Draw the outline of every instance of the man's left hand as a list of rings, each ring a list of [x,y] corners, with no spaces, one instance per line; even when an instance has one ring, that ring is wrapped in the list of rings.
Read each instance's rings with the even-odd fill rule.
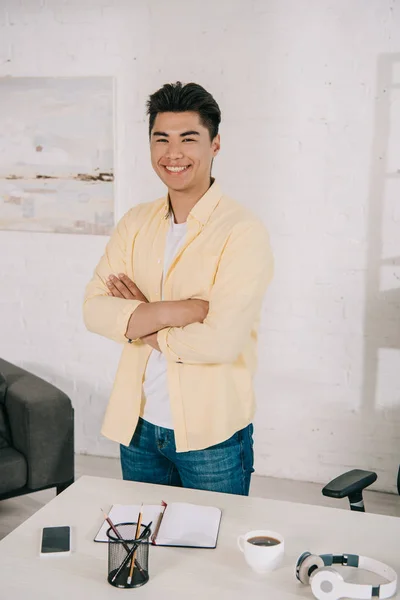
[[[147,298],[144,295],[141,291],[136,285],[127,275],[121,273],[117,275],[119,276],[111,275],[110,276],[106,283],[110,293],[112,296],[127,299],[132,299],[139,300],[143,302],[148,302]]]
[[[160,352],[161,352],[157,339],[157,333],[154,333],[149,335],[142,338],[141,338],[143,342],[150,346],[154,349]]]
[[[107,281],[107,286],[111,296],[127,299],[136,299],[147,303],[148,301],[141,291],[131,279],[126,274],[120,274],[117,276],[111,275]],[[153,349],[160,350],[157,339],[157,332],[141,338],[144,344],[150,345]]]

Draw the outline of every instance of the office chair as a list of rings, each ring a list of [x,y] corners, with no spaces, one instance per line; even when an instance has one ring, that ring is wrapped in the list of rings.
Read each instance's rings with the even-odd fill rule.
[[[335,498],[343,498],[348,497],[351,511],[365,512],[363,496],[363,490],[376,481],[378,475],[374,472],[358,469],[354,469],[339,476],[328,483],[322,490],[322,494],[328,497]],[[397,477],[397,490],[400,495],[400,466]]]
[[[359,469],[355,469],[345,473],[330,481],[322,490],[322,495],[333,498],[343,498],[348,497],[351,511],[365,512],[365,509],[363,497],[363,490],[376,481],[378,475],[374,472]]]

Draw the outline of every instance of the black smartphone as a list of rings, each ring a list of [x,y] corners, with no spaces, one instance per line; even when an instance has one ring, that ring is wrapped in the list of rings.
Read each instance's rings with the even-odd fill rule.
[[[47,527],[43,528],[42,533],[41,547],[40,554],[44,556],[55,554],[59,555],[62,554],[69,554],[71,549],[71,532],[69,526],[60,526],[56,527]]]

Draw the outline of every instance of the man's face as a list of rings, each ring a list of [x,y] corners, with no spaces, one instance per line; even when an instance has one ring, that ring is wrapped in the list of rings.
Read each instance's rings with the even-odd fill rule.
[[[177,191],[191,191],[205,186],[209,183],[212,159],[216,156],[220,147],[220,139],[218,134],[211,142],[208,129],[201,124],[198,113],[192,112],[166,112],[157,114],[153,127],[150,140],[151,160],[154,170],[169,189]]]

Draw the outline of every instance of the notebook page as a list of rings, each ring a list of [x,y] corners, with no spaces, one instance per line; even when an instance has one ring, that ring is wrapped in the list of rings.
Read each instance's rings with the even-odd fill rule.
[[[157,545],[183,546],[209,548],[214,548],[216,545],[221,517],[221,510],[214,507],[196,505],[185,503],[170,503],[166,509],[156,541]]]
[[[142,525],[146,525],[152,521],[152,530],[154,530],[156,526],[162,507],[159,505],[145,505],[141,508],[141,505],[126,505],[114,504],[108,514],[111,520],[115,524],[127,522],[137,522],[139,512],[142,508]],[[107,542],[108,540],[106,532],[110,527],[106,520],[104,521],[93,541],[103,542]]]

